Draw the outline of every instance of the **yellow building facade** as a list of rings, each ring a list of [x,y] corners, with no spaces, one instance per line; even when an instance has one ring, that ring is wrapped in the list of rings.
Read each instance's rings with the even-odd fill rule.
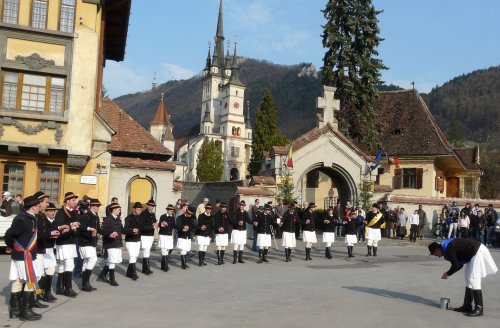
[[[61,204],[65,192],[72,191],[80,196],[87,195],[98,198],[103,202],[107,201],[111,155],[106,150],[114,132],[98,114],[100,101],[103,65],[106,59],[123,60],[131,1],[67,0],[0,0],[0,172],[3,191],[26,196],[40,190],[49,195],[52,201]],[[111,28],[106,28],[106,22],[112,20]]]

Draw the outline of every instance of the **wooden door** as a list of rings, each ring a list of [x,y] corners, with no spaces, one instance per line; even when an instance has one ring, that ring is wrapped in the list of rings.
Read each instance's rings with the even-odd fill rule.
[[[446,189],[446,197],[457,198],[459,197],[459,178],[457,177],[450,177],[446,179],[447,188]]]

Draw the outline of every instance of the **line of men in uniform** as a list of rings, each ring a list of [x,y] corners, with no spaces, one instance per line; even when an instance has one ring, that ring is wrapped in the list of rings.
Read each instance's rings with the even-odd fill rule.
[[[96,199],[88,198],[89,210],[83,215],[77,215],[78,196],[72,192],[65,193],[63,206],[59,210],[49,201],[49,197],[40,191],[24,199],[24,210],[13,219],[11,227],[6,233],[6,243],[12,250],[12,263],[9,277],[12,282],[9,317],[29,321],[41,319],[41,315],[33,312],[32,308],[47,308],[40,300],[51,303],[57,300],[52,294],[52,278],[58,269],[56,294],[73,298],[78,296],[72,287],[72,276],[75,265],[75,259],[79,254],[83,261],[81,291],[90,292],[97,290],[90,283],[90,278],[97,261],[97,235],[102,235],[104,248],[107,254],[106,262],[97,280],[116,286],[115,267],[122,262],[123,235],[129,256],[126,276],[134,280],[138,279],[136,262],[142,250],[142,273],[149,275],[153,273],[150,267],[150,252],[153,244],[155,231],[158,230],[161,253],[161,271],[169,271],[168,258],[175,246],[180,252],[182,269],[187,269],[187,253],[191,251],[192,237],[198,247],[198,266],[206,266],[205,257],[213,230],[217,252],[218,265],[224,265],[225,251],[230,239],[233,244],[233,264],[243,263],[243,253],[247,237],[247,224],[253,225],[259,250],[259,259],[257,263],[268,262],[267,255],[272,242],[273,227],[279,225],[283,232],[282,244],[285,248],[285,261],[291,261],[291,251],[296,245],[296,225],[302,224],[304,233],[303,240],[306,244],[306,260],[311,260],[311,246],[317,242],[315,228],[318,221],[323,221],[323,241],[327,244],[325,256],[332,259],[330,248],[335,239],[335,224],[331,207],[324,218],[315,217],[315,203],[310,204],[303,216],[299,219],[293,203],[278,224],[270,205],[266,204],[262,211],[258,211],[251,217],[245,209],[246,201],[241,201],[233,219],[229,216],[226,203],[221,203],[219,211],[213,216],[211,206],[208,202],[196,221],[194,207],[182,204],[176,216],[174,206],[168,205],[165,212],[158,221],[154,212],[156,205],[152,199],[147,202],[145,211],[139,201],[134,204],[132,213],[126,217],[122,224],[121,207],[116,201],[108,206],[109,213],[100,225],[98,213],[102,204]],[[384,221],[376,203],[367,216],[368,238],[368,253],[377,256],[377,242],[380,238],[380,223]],[[349,257],[353,257],[352,251],[356,238],[356,214],[353,210],[344,224]]]

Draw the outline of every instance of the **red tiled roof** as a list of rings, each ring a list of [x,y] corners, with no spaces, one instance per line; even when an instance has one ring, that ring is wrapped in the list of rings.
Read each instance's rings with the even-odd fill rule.
[[[275,155],[286,155],[288,154],[289,146],[273,146],[272,149]]]
[[[175,163],[170,161],[148,160],[137,158],[126,157],[112,156],[111,164],[118,167],[140,168],[162,170],[175,171]]]
[[[405,90],[403,91],[381,92],[374,103],[374,108],[378,116],[377,120],[382,128],[382,132],[380,136],[380,141],[385,152],[391,155],[403,156],[407,155],[411,156],[420,155],[449,155],[454,153],[446,139],[423,100],[416,90]]]
[[[168,127],[165,131],[165,133],[163,136],[163,140],[167,140],[174,141],[173,133],[172,132],[174,127],[170,120],[170,116],[167,112],[165,102],[164,104],[163,93],[162,96],[154,117],[150,124],[162,124]]]
[[[478,146],[474,148],[458,148],[454,149],[454,151],[464,165],[466,169],[471,170],[480,170],[482,169],[479,163],[478,164],[479,156],[479,148]]]
[[[272,190],[267,188],[257,187],[244,187],[238,186],[236,191],[236,195],[253,196],[268,196],[270,197],[275,195],[275,192]]]
[[[138,123],[121,109],[116,103],[109,99],[103,98],[99,113],[102,117],[116,133],[112,138],[111,144],[108,146],[108,150],[113,151],[167,156],[172,154],[172,152],[166,148]]]
[[[250,184],[253,185],[263,184],[266,185],[276,185],[276,183],[275,179],[271,176],[252,176],[252,178]]]
[[[332,133],[340,139],[361,156],[368,161],[374,161],[373,157],[367,154],[359,147],[351,141],[340,132],[334,129],[332,125],[329,123],[321,128],[317,128],[317,127],[309,131],[304,134],[293,140],[292,151],[295,152],[301,148],[312,142],[317,139],[322,135],[329,133]],[[289,153],[287,148],[284,154]]]

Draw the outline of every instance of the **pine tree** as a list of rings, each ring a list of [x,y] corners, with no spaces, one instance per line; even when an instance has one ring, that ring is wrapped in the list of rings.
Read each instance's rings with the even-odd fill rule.
[[[296,200],[296,196],[295,194],[292,176],[291,172],[289,170],[285,170],[284,174],[282,176],[281,180],[281,184],[278,185],[278,197],[279,199],[283,199],[284,203],[288,205],[289,204]]]
[[[341,102],[341,110],[339,114],[339,120],[342,132],[351,139],[359,142],[370,150],[375,150],[378,145],[379,128],[376,122],[377,116],[372,104],[378,93],[377,87],[381,82],[381,70],[386,68],[380,59],[376,58],[378,54],[377,47],[383,39],[378,36],[379,32],[377,16],[380,12],[375,10],[370,0],[329,0],[326,6],[322,11],[327,22],[323,27],[323,45],[327,50],[324,56],[322,71],[324,85],[337,87],[336,96]]]
[[[202,145],[199,150],[198,154],[196,170],[197,172],[197,180],[200,182],[208,182],[219,181],[222,179],[223,171],[223,156],[222,147],[220,141],[211,140],[206,137]]]
[[[281,146],[285,145],[289,142],[286,136],[279,131],[277,109],[270,91],[266,89],[262,101],[257,109],[255,126],[253,130],[252,149],[252,156],[250,166],[250,173],[253,175],[257,174],[261,168],[263,159],[262,152],[271,150],[272,146]]]
[[[458,126],[456,118],[452,118],[450,123],[450,127],[447,136],[447,138],[450,144],[454,147],[461,147],[465,146],[465,141],[462,135]]]
[[[372,191],[372,189],[373,183],[365,180],[360,183],[360,186],[359,201],[364,211],[369,212],[372,204],[372,199],[374,195]]]

